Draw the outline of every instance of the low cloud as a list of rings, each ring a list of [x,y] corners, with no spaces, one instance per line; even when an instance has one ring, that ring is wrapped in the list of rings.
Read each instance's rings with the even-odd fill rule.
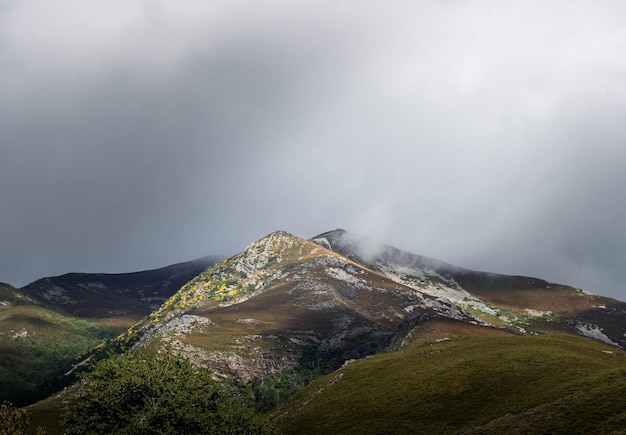
[[[20,286],[42,276],[74,271],[120,272],[160,266],[210,254],[230,255],[271,231],[285,229],[307,238],[339,226],[418,254],[477,269],[539,277],[626,299],[620,276],[626,257],[623,219],[626,201],[619,191],[624,184],[626,91],[626,38],[620,18],[626,10],[620,2],[545,2],[391,1],[379,6],[349,2],[333,5],[314,2],[189,2],[173,5],[166,2],[90,2],[33,0],[0,4],[0,198],[4,208],[0,224],[0,279]]]

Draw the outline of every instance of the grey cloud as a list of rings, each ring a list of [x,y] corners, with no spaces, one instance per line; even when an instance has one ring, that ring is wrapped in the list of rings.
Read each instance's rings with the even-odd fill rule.
[[[19,285],[46,275],[75,271],[125,271],[158,266],[210,254],[231,254],[271,231],[281,228],[306,237],[341,226],[410,251],[477,269],[538,276],[626,299],[620,276],[626,255],[624,249],[623,149],[626,90],[622,3],[546,2],[396,1],[379,4],[297,2],[197,2],[90,2],[62,1],[54,3],[33,0],[0,5],[0,196],[2,202],[0,279]]]

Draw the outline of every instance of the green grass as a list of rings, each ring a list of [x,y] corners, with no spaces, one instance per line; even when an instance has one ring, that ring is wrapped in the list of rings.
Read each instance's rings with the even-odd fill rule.
[[[79,357],[103,341],[114,336],[114,332],[107,327],[85,320],[63,315],[35,304],[24,298],[20,298],[17,292],[4,288],[2,296],[12,304],[0,307],[0,401],[8,400],[18,404],[25,404],[42,397],[48,392],[53,391],[58,377],[69,370]],[[18,337],[16,333],[25,333]]]
[[[63,434],[65,430],[61,420],[66,411],[68,403],[76,398],[78,394],[77,383],[75,385],[45,399],[25,408],[30,413],[30,423],[28,433],[35,434],[38,426],[45,428],[47,435]]]
[[[512,432],[515,428],[524,427],[522,433],[575,432],[601,430],[625,430],[626,390],[626,357],[624,352],[581,338],[566,336],[543,335],[534,337],[478,338],[455,340],[413,348],[357,361],[313,383],[299,392],[275,413],[279,427],[285,433],[455,433],[471,431],[497,433]]]

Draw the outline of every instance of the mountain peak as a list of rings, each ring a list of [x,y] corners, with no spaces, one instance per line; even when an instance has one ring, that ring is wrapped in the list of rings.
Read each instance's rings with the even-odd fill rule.
[[[365,262],[373,261],[378,255],[389,247],[377,241],[366,236],[358,235],[347,231],[343,229],[336,229],[321,234],[311,239],[311,241],[325,248],[339,253],[352,259],[365,260]]]
[[[302,253],[304,246],[310,242],[293,235],[285,231],[276,231],[257,241],[252,243],[243,251],[231,259],[237,263],[241,263],[243,268],[247,270],[251,270],[251,263],[257,269],[276,263],[280,263]]]
[[[347,232],[346,230],[341,228],[337,228],[337,229],[325,232],[313,238],[332,237],[340,237],[346,234]]]
[[[210,267],[183,286],[180,291],[164,304],[159,311],[153,313],[153,317],[160,317],[171,310],[184,312],[195,307],[216,304],[225,306],[244,301],[263,290],[268,284],[281,278],[284,273],[283,268],[301,260],[322,255],[324,250],[314,243],[291,234],[285,231],[276,231],[252,243],[241,252]]]
[[[402,325],[414,325],[431,318],[440,317],[457,321],[472,320],[468,315],[450,304],[436,301],[359,264],[340,254],[317,244],[278,230],[251,244],[240,253],[209,268],[185,285],[157,311],[123,338],[128,344],[137,340],[138,346],[147,345],[156,339],[169,341],[200,364],[208,364],[221,376],[236,375],[247,382],[254,377],[298,367],[307,353],[315,355],[315,364],[336,368],[346,360],[376,353],[390,345],[396,336],[403,340],[408,331],[399,332]],[[333,240],[346,232],[335,230],[326,235]]]
[[[284,230],[277,230],[269,234],[265,237],[259,240],[262,240],[269,237],[280,236],[284,236],[297,237],[292,234]]]

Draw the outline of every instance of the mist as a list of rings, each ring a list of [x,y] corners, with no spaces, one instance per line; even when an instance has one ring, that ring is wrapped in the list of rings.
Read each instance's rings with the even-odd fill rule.
[[[0,199],[4,208],[0,220],[0,279],[19,287],[40,277],[71,272],[122,272],[153,268],[208,255],[230,256],[270,232],[281,229],[306,238],[340,227],[407,251],[479,270],[537,277],[625,300],[621,274],[626,260],[626,200],[620,191],[625,184],[626,36],[621,18],[626,10],[621,2],[392,1],[377,5],[348,1],[336,4],[315,2],[187,1],[182,3],[123,1],[31,0],[0,3]]]

